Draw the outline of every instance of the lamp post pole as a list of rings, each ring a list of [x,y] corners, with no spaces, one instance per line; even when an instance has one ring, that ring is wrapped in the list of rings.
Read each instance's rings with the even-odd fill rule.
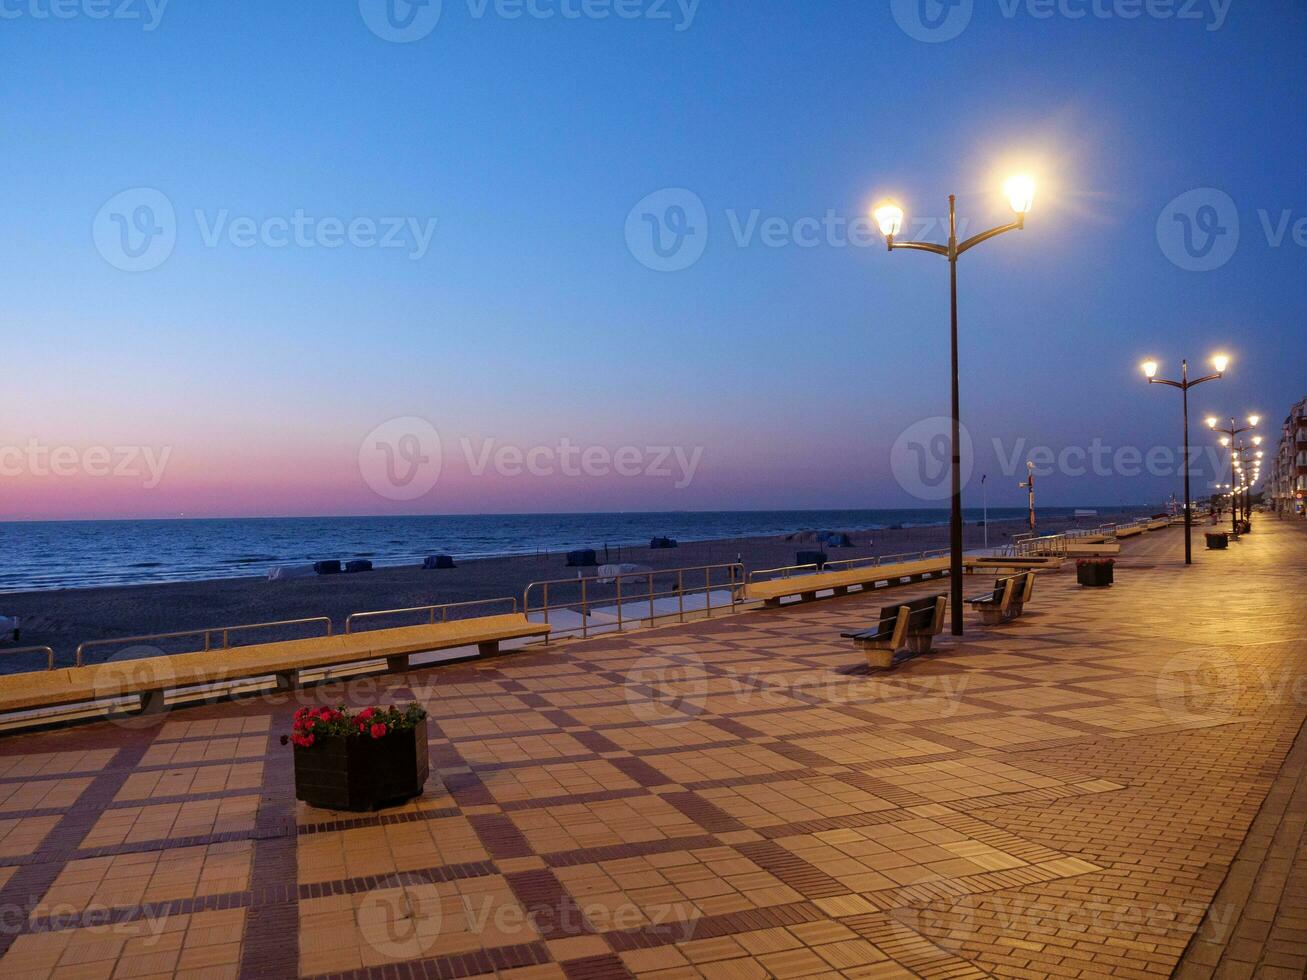
[[[975,235],[959,243],[957,239],[956,195],[949,195],[949,232],[947,245],[923,242],[899,242],[894,239],[902,227],[903,209],[887,201],[876,209],[875,216],[890,251],[899,248],[927,251],[944,257],[949,261],[950,277],[951,432],[952,447],[951,460],[950,577],[951,633],[956,636],[964,635],[963,600],[963,521],[961,467],[957,279],[957,262],[960,255],[983,242],[1006,232],[1023,229],[1025,216],[1033,202],[1034,184],[1029,178],[1021,177],[1009,181],[1005,189],[1016,217],[1015,221]]]
[[[1210,417],[1206,420],[1210,429],[1222,435],[1221,443],[1231,451],[1231,511],[1232,535],[1237,537],[1239,533],[1239,521],[1238,512],[1241,501],[1240,497],[1238,469],[1242,462],[1240,457],[1245,447],[1237,445],[1235,441],[1238,436],[1255,428],[1261,419],[1259,415],[1251,415],[1247,417],[1248,425],[1240,427],[1232,416],[1229,420],[1230,424],[1229,428],[1218,428],[1218,420],[1214,417]],[[1261,437],[1254,437],[1254,445],[1261,442]]]
[[[1158,365],[1153,361],[1145,362],[1142,367],[1149,384],[1160,384],[1180,389],[1182,393],[1183,437],[1184,533],[1184,552],[1186,565],[1192,565],[1192,519],[1188,398],[1189,389],[1203,383],[1221,378],[1229,362],[1223,354],[1212,358],[1217,372],[1190,381],[1187,358],[1182,360],[1181,381],[1174,381],[1155,377]]]

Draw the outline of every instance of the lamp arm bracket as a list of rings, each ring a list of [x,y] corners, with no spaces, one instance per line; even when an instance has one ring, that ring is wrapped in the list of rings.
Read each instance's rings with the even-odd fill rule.
[[[907,249],[923,250],[948,257],[950,252],[946,246],[931,243],[919,242],[901,242],[890,240],[889,245],[890,250],[902,248]]]
[[[1024,229],[1024,217],[1019,217],[1019,219],[1009,224],[996,227],[967,239],[957,246],[956,251],[958,255],[981,243],[1006,232]]]

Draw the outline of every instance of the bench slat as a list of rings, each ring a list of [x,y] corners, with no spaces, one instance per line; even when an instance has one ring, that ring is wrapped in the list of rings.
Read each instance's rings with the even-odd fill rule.
[[[551,629],[546,624],[529,622],[523,614],[507,614],[435,624],[249,645],[224,649],[121,661],[0,677],[0,711],[13,711],[121,697],[155,691],[295,672],[300,670],[491,643],[520,638],[547,636]]]

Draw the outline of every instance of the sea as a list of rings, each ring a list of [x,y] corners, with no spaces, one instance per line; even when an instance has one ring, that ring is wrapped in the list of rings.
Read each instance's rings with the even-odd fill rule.
[[[778,535],[805,530],[867,530],[948,524],[948,509],[869,509],[865,510],[825,510],[362,517],[326,517],[0,522],[0,592],[26,591],[260,576],[274,566],[328,559],[367,558],[379,567],[415,564],[430,554],[450,554],[462,560],[644,543],[656,535],[687,541]],[[990,521],[1025,519],[1025,508],[989,508]],[[1149,508],[1113,506],[1095,508],[1100,514],[1147,513]],[[1076,508],[1039,508],[1042,517],[1073,517]],[[966,522],[982,520],[981,509],[965,510]]]

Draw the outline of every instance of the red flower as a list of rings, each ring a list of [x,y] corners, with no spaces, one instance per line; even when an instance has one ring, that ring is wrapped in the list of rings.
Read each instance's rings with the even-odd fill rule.
[[[371,726],[370,732],[373,739],[383,738],[387,733],[387,726],[383,724],[375,724]]]
[[[372,718],[376,711],[375,707],[367,707],[360,712],[357,717],[361,721],[366,721]]]
[[[305,747],[309,747],[314,744],[315,738],[313,734],[309,734],[305,735],[296,735],[292,736],[292,741],[298,746]]]

